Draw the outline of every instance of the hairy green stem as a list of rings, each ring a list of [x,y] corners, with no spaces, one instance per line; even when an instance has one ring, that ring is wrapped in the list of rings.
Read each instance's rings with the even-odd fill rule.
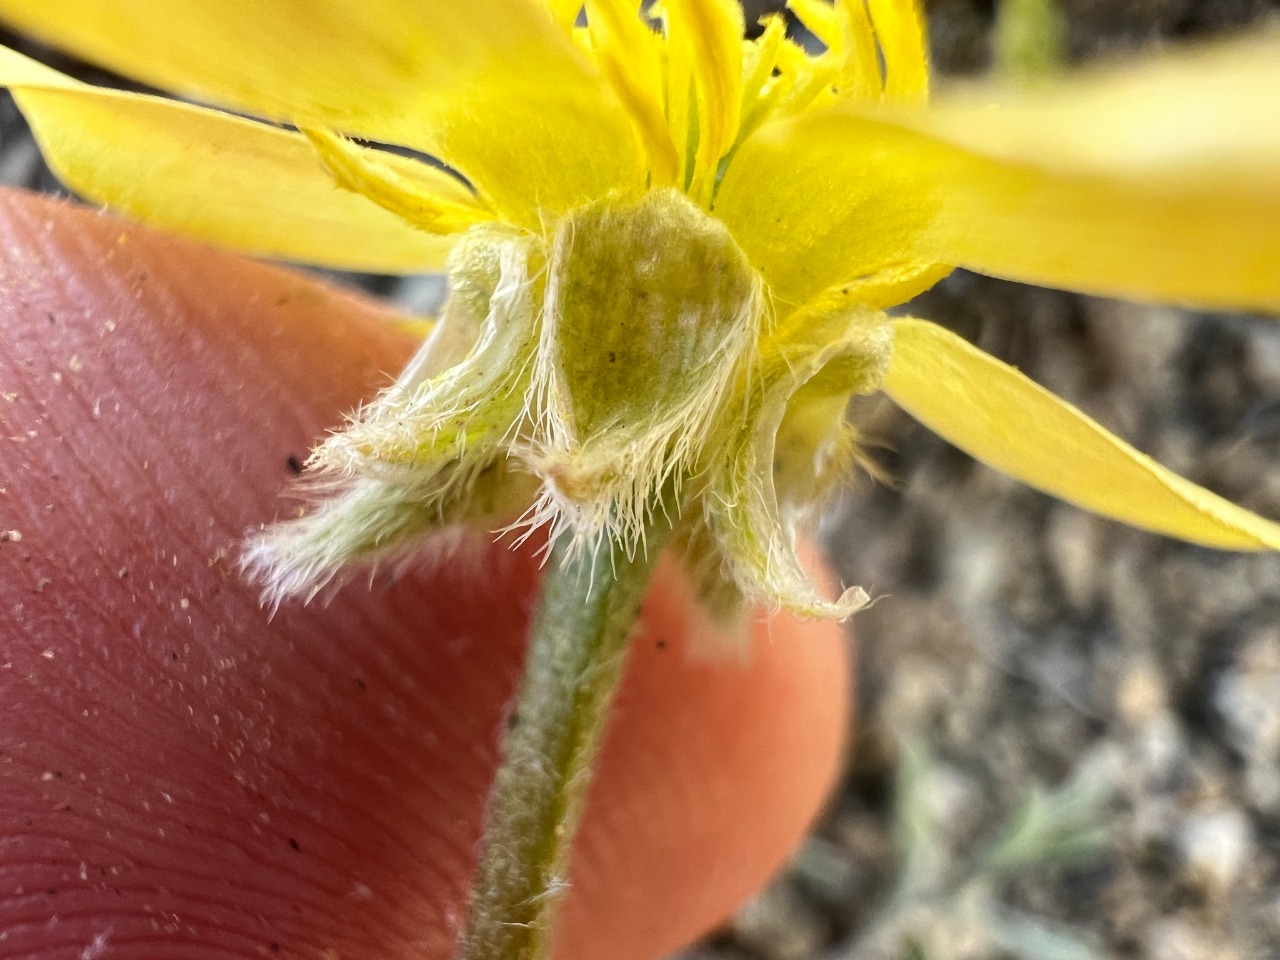
[[[595,549],[571,551],[563,541],[554,548],[533,623],[522,685],[489,802],[480,860],[472,892],[468,925],[460,943],[459,960],[544,960],[550,955],[555,907],[566,882],[571,849],[608,712],[622,675],[632,629],[667,527],[660,522],[641,550],[631,557],[618,545],[603,539]]]

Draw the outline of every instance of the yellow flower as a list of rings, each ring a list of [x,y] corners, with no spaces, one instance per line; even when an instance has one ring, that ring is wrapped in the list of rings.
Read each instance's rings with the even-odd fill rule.
[[[140,219],[250,253],[343,268],[392,272],[449,271],[452,295],[424,350],[390,390],[315,454],[333,493],[311,516],[276,529],[254,547],[256,563],[277,596],[313,590],[347,560],[388,555],[426,531],[462,524],[540,523],[585,542],[606,535],[638,550],[654,511],[679,509],[678,534],[708,583],[812,615],[845,616],[866,599],[857,589],[830,603],[811,584],[794,556],[794,537],[857,448],[844,408],[851,393],[881,390],[941,435],[993,467],[1098,513],[1200,544],[1243,550],[1280,548],[1280,528],[1166,471],[1012,369],[932,323],[883,314],[960,265],[1008,278],[1102,294],[1275,311],[1280,300],[1280,45],[1266,41],[1080,78],[1022,93],[976,88],[926,106],[927,72],[920,13],[912,0],[792,0],[792,9],[827,46],[810,56],[772,18],[758,39],[743,41],[742,13],[734,0],[665,0],[642,19],[633,0],[587,0],[574,0],[370,1],[0,0],[0,16],[73,52],[165,90],[295,128],[286,129],[187,104],[85,86],[7,50],[0,55],[0,81],[12,88],[53,167],[75,191]],[[435,165],[360,145],[351,138],[411,148],[441,161]]]

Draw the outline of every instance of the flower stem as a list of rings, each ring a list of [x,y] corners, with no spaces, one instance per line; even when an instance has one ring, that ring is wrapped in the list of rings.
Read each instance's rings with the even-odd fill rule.
[[[660,521],[643,547],[629,557],[626,550],[602,537],[596,548],[571,550],[563,537],[555,548],[543,583],[541,601],[533,621],[522,686],[489,801],[481,855],[472,893],[467,929],[460,942],[459,960],[544,960],[550,955],[555,907],[566,882],[571,849],[609,709],[622,675],[633,626],[667,529]]]

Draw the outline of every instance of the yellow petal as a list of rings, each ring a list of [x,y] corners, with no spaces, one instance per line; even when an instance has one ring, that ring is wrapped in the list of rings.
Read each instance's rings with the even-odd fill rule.
[[[977,91],[944,108],[913,114],[903,125],[929,136],[929,142],[902,145],[918,154],[906,162],[930,173],[945,197],[931,255],[999,276],[1094,293],[1218,306],[1280,309],[1280,88],[1280,42],[1265,41],[1176,57],[1135,68],[1076,78],[1016,96],[1004,94],[996,107],[991,91]],[[843,138],[863,138],[867,131],[846,129]]]
[[[832,287],[841,288],[906,264],[928,261],[937,248],[926,241],[940,205],[933,170],[899,146],[905,136],[827,109],[764,125],[737,150],[723,177],[713,211],[725,222],[784,308],[795,309]]]
[[[638,135],[648,155],[653,186],[669,186],[676,182],[679,160],[664,114],[662,97],[663,75],[661,40],[640,18],[638,8],[634,0],[587,0],[587,10],[592,50],[604,75],[630,113]]]
[[[905,319],[895,321],[893,358],[882,388],[901,406],[935,432],[989,466],[1086,509],[1143,528],[1207,546],[1238,550],[1280,549],[1280,525],[1257,516],[1168,471],[1015,370],[940,327],[925,321]]]
[[[786,39],[779,45],[776,61],[777,76],[771,85],[770,92],[776,100],[775,117],[788,117],[799,113],[817,103],[828,103],[835,97],[834,89],[840,77],[841,65],[830,52],[814,56],[793,40]]]
[[[135,218],[239,251],[348,269],[403,273],[441,268],[454,239],[426,234],[354,193],[338,189],[303,137],[253,122],[165,100],[85,86],[7,49],[0,48],[0,84],[10,86],[55,173],[74,191]],[[470,194],[448,175],[408,161],[398,165],[449,202],[468,202]]]
[[[301,132],[310,143],[324,167],[339,186],[359,194],[428,233],[445,234],[462,231],[476,224],[494,220],[496,215],[487,205],[464,190],[455,179],[423,163],[408,161],[385,152],[365,148],[328,131],[303,128]],[[431,189],[431,182],[448,184],[448,190]]]
[[[708,204],[720,160],[734,144],[738,128],[742,63],[743,15],[737,0],[666,0],[665,10],[670,36],[670,56],[688,61],[691,70],[698,104],[699,138],[689,195],[698,203]]]
[[[556,23],[567,32],[572,30],[583,7],[583,0],[547,0],[547,5]]]
[[[928,86],[927,46],[924,28],[924,17],[918,0],[866,0],[884,63],[884,92],[887,99],[922,100],[927,96]]]
[[[624,111],[540,0],[469,0],[464,9],[446,0],[200,0],[117,0],[87,3],[82,0],[0,0],[0,17],[67,50],[158,87],[263,117],[414,147],[436,155],[464,173],[503,212],[527,225],[538,226],[537,206],[558,212],[616,188],[637,189],[644,177],[635,142]]]
[[[837,0],[835,7],[842,44],[840,82],[842,94],[858,100],[879,100],[883,85],[874,29],[864,0]]]
[[[835,7],[827,0],[787,0],[786,7],[791,11],[804,27],[810,31],[819,41],[839,57],[843,39],[840,29]]]
[[[765,19],[763,32],[757,39],[744,41],[743,70],[739,127],[735,143],[740,143],[750,135],[768,115],[770,102],[774,97],[778,84],[772,82],[780,44],[785,40],[786,22],[782,16],[773,16]]]

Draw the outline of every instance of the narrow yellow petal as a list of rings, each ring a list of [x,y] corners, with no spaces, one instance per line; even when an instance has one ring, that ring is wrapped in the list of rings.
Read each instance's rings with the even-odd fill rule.
[[[436,155],[469,177],[502,211],[530,226],[539,224],[538,207],[558,212],[615,189],[637,189],[644,179],[637,146],[623,109],[541,0],[469,0],[464,11],[448,0],[121,0],[87,3],[82,0],[0,0],[0,18],[81,56],[158,87],[262,117],[413,147]]]
[[[895,320],[893,357],[883,388],[898,404],[938,434],[991,467],[1088,510],[1143,528],[1206,546],[1238,550],[1280,549],[1280,526],[1239,507],[1165,469],[1012,368],[938,326],[918,319]]]
[[[547,5],[555,22],[561,26],[566,32],[572,30],[583,7],[583,0],[547,0]]]
[[[666,66],[666,112],[669,131],[677,153],[680,184],[687,185],[692,177],[694,159],[698,143],[698,123],[694,90],[693,63],[690,51],[686,47],[672,44],[668,38]]]
[[[365,148],[328,131],[303,128],[302,132],[316,151],[323,165],[339,186],[359,194],[428,233],[445,234],[462,231],[479,223],[494,220],[496,215],[487,205],[464,190],[454,178],[425,164],[411,161],[386,153]]]
[[[587,0],[587,11],[592,50],[605,77],[629,112],[639,137],[645,148],[654,186],[668,186],[676,183],[679,160],[664,113],[662,96],[663,86],[663,70],[661,40],[640,17],[638,7],[634,0]]]
[[[776,66],[779,73],[774,85],[782,88],[777,98],[776,117],[792,116],[820,102],[828,102],[834,98],[834,88],[840,77],[840,64],[833,55],[825,53],[815,57],[794,41],[787,39],[779,47]]]
[[[981,89],[944,107],[900,116],[903,126],[927,135],[928,140],[899,146],[915,155],[903,160],[931,178],[945,195],[932,255],[1006,278],[1103,294],[1221,306],[1280,310],[1280,83],[1280,42],[1272,40],[1169,58],[1138,67],[1082,76],[1018,95]],[[868,131],[847,129],[843,136],[865,142]]]
[[[733,147],[738,129],[744,29],[742,11],[737,0],[666,0],[665,10],[669,31],[670,56],[686,59],[690,65],[698,103],[699,137],[689,194],[698,204],[709,204],[720,160]]]
[[[721,182],[713,210],[730,228],[755,267],[762,272],[784,312],[797,308],[831,288],[848,286],[889,271],[935,259],[927,236],[941,207],[933,171],[900,150],[870,123],[861,122],[868,135],[815,119],[832,117],[831,110],[816,110],[792,120],[767,123],[739,147]]]
[[[886,98],[901,100],[924,100],[928,95],[928,56],[923,12],[918,0],[866,0],[884,63],[884,92]]]
[[[817,39],[839,57],[843,39],[835,7],[827,0],[787,0],[787,7],[796,17]]]
[[[348,269],[394,272],[417,272],[441,269],[454,238],[427,235],[358,195],[338,189],[302,136],[204,109],[155,98],[85,86],[7,49],[0,48],[0,85],[10,86],[54,172],[75,192],[146,222],[243,252]],[[470,194],[449,176],[423,167],[422,177],[450,200],[462,202]]]
[[[763,33],[754,40],[744,40],[743,71],[739,127],[735,144],[741,143],[767,118],[771,102],[775,99],[778,85],[773,75],[780,46],[785,41],[786,21],[782,16],[772,16],[765,20]]]
[[[880,98],[883,87],[879,57],[874,29],[864,0],[836,0],[835,8],[842,41],[842,53],[840,75],[841,93],[854,99],[872,102]]]

